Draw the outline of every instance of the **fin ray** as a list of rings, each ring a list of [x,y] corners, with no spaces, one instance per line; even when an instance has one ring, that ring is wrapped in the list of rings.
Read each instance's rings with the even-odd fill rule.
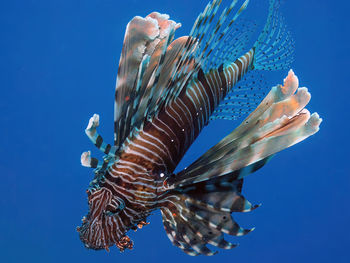
[[[310,95],[305,88],[299,88],[296,94],[293,95],[297,89],[298,83],[298,79],[291,70],[285,81],[285,86],[278,86],[273,88],[256,110],[243,121],[241,125],[186,169],[173,176],[168,178],[166,187],[170,189],[207,180],[211,178],[225,175],[230,173],[234,173],[235,179],[240,179],[264,165],[275,153],[293,145],[303,140],[317,132],[322,119],[316,114],[311,115],[304,107],[307,105],[310,99]]]

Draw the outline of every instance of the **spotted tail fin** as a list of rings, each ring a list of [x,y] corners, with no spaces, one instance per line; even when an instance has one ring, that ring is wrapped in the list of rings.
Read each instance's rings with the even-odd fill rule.
[[[244,120],[242,124],[231,133],[203,155],[186,169],[174,175],[167,178],[166,185],[167,189],[172,189],[199,182],[205,181],[212,178],[230,174],[236,179],[240,179],[254,171],[267,161],[274,154],[303,140],[317,132],[322,119],[320,119],[317,113],[310,115],[309,111],[304,108],[309,102],[312,97],[306,88],[298,88],[298,79],[291,70],[284,82],[284,86],[280,85],[272,88],[270,92],[256,109]]]

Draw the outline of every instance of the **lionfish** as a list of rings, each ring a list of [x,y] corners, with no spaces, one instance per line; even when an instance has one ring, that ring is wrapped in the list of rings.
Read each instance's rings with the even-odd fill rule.
[[[127,25],[119,66],[115,96],[114,145],[107,144],[95,129],[99,126],[99,117],[96,113],[90,120],[85,131],[89,138],[105,155],[102,162],[92,157],[90,151],[82,154],[81,161],[83,166],[95,168],[95,176],[87,190],[89,211],[81,227],[77,228],[80,238],[87,248],[108,250],[114,244],[122,251],[133,248],[133,242],[126,234],[129,229],[135,230],[147,224],[146,219],[155,209],[160,209],[166,234],[173,244],[189,255],[211,255],[216,254],[207,245],[229,250],[237,245],[224,240],[224,234],[241,236],[253,231],[239,226],[232,216],[232,212],[245,212],[253,210],[259,206],[251,204],[241,193],[244,177],[256,171],[266,164],[274,154],[305,139],[318,131],[322,120],[317,113],[311,114],[305,107],[312,97],[306,88],[299,88],[298,79],[291,69],[281,85],[274,86],[261,102],[262,80],[253,73],[258,72],[288,69],[293,59],[293,41],[279,12],[280,1],[270,0],[266,24],[251,48],[247,49],[255,24],[239,17],[249,4],[248,0],[239,5],[235,0],[219,14],[221,0],[212,0],[198,17],[189,35],[174,39],[174,33],[181,25],[169,19],[168,15],[154,12],[144,18],[136,16]],[[210,121],[219,119],[236,120],[252,110],[252,105],[257,106],[239,126],[185,169],[174,174],[175,169],[186,152],[202,130]]]

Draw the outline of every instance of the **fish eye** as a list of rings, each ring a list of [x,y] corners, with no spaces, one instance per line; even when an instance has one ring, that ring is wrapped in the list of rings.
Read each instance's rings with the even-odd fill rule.
[[[123,209],[118,208],[120,207],[115,208],[107,207],[104,212],[106,214],[104,215],[110,216],[114,216],[118,214],[119,214],[119,212]]]
[[[114,216],[118,214],[124,209],[125,205],[124,201],[120,198],[113,198],[110,203],[106,206],[104,213],[108,216]]]

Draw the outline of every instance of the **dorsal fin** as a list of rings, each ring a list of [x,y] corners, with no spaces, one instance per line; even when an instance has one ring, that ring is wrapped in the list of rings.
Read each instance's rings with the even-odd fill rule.
[[[120,59],[115,98],[115,145],[120,148],[128,136],[138,120],[143,117],[148,108],[143,105],[148,105],[154,82],[161,71],[162,60],[164,61],[165,54],[169,45],[173,39],[175,30],[181,25],[169,19],[169,15],[164,15],[154,12],[145,18],[139,17],[134,17],[129,23],[126,30],[122,53]]]

